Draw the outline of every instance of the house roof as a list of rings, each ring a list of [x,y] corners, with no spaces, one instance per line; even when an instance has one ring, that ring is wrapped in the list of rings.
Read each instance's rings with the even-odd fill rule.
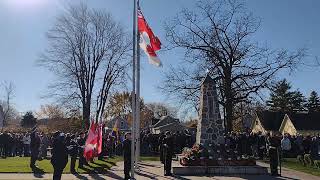
[[[107,123],[107,127],[111,129],[114,128],[115,124],[118,123],[117,125],[119,129],[129,129],[130,127],[130,126],[127,120],[126,119],[119,116],[118,116],[116,117],[115,117],[109,121]],[[123,123],[123,127],[121,127],[121,122],[123,122],[122,125]]]
[[[179,120],[171,117],[172,116],[165,116],[161,117],[159,121],[153,126],[154,128],[162,126],[173,123],[178,122],[179,122]]]
[[[320,112],[315,112],[311,113],[293,113],[287,114],[293,124],[297,131],[298,130],[320,130]]]
[[[174,122],[160,126],[155,127],[154,129],[160,129],[166,127],[171,126],[175,124],[178,124]],[[181,126],[180,123],[179,126]]]
[[[284,112],[266,111],[260,111],[256,112],[257,116],[259,119],[261,124],[265,130],[270,131],[278,131],[280,128],[282,122],[284,118],[285,114]]]

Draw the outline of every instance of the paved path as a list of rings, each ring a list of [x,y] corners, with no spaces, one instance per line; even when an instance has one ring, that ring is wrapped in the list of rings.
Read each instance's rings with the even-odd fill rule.
[[[320,178],[315,176],[310,175],[300,172],[291,170],[284,168],[282,172],[284,177],[273,177],[268,175],[244,176],[237,177],[223,176],[219,176],[205,177],[207,176],[199,177],[190,176],[176,177],[167,177],[163,176],[163,169],[162,165],[158,162],[143,162],[141,165],[140,171],[136,177],[137,180],[148,180],[152,179],[159,180],[175,180],[173,179],[182,180],[247,180],[245,179],[252,180],[282,180],[280,179],[289,180],[319,180]],[[76,175],[68,174],[64,174],[62,178],[64,180],[72,180],[76,179],[91,180],[114,179],[116,180],[123,179],[123,163],[118,163],[117,166],[112,167],[108,174],[104,175],[96,174],[91,174],[87,175],[87,174]],[[52,174],[37,175],[31,174],[16,174],[0,173],[0,180],[25,180],[52,179]],[[259,163],[258,165],[267,166],[267,164]]]

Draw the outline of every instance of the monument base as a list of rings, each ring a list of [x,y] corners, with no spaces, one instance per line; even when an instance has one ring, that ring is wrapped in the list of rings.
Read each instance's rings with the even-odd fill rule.
[[[268,174],[268,169],[267,167],[257,166],[210,166],[183,166],[179,164],[175,164],[172,168],[173,170],[173,174],[176,175],[192,176],[203,175],[261,175]]]

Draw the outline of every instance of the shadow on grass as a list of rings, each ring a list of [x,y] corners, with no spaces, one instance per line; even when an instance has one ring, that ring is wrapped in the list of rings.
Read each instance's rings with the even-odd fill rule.
[[[84,171],[82,174],[86,174],[95,173],[95,171],[87,168],[85,167],[81,167],[83,168],[78,168]]]
[[[108,171],[111,167],[116,165],[116,163],[115,162],[103,161],[107,163],[91,162],[87,165],[81,168],[78,168],[85,172],[81,172],[81,174],[105,174],[109,173]]]

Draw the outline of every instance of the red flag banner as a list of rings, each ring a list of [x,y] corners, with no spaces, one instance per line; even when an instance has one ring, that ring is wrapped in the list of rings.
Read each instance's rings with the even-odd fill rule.
[[[160,50],[161,48],[161,43],[158,37],[154,35],[153,31],[152,30],[149,26],[147,22],[144,17],[140,8],[138,8],[138,29],[140,36],[140,46],[144,51],[148,57],[149,61],[149,63],[157,66],[161,66],[161,62],[156,53],[156,51]]]
[[[96,132],[97,126],[93,120],[91,123],[91,125],[88,134],[88,136],[85,144],[84,153],[84,157],[88,160],[92,159],[97,153],[98,137],[98,133]]]
[[[102,151],[102,138],[103,132],[102,134],[103,128],[101,127],[103,127],[102,123],[99,123],[98,128],[98,133],[97,148],[97,154],[100,154]]]

